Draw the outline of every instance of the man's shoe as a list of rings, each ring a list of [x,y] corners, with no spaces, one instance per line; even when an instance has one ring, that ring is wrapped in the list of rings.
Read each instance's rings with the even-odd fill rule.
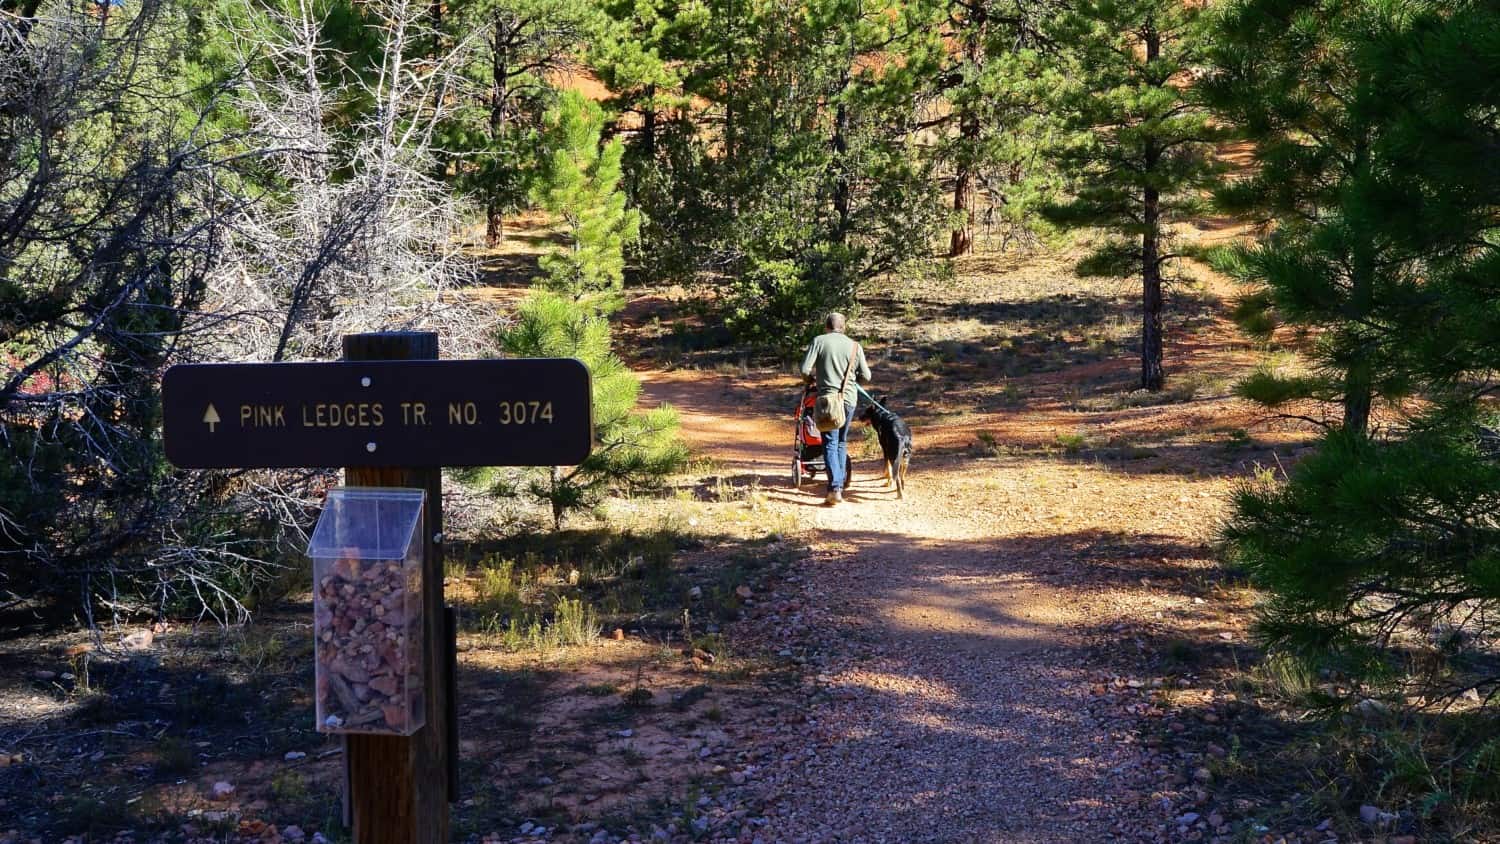
[[[839,503],[843,499],[839,490],[832,490],[827,493],[825,500],[825,506],[833,506]]]

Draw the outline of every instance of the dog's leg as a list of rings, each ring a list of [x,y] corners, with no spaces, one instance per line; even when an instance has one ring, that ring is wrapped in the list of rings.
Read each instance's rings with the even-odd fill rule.
[[[893,462],[889,460],[884,460],[884,479],[888,487],[892,484],[894,472],[893,469]]]
[[[896,474],[896,484],[898,495],[898,499],[904,499],[904,489],[909,468],[910,457],[909,453],[900,457],[897,465]]]

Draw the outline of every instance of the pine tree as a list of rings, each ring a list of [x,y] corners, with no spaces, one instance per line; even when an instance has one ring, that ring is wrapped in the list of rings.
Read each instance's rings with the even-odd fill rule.
[[[642,213],[641,239],[627,251],[627,280],[688,283],[695,281],[706,247],[723,228],[724,215],[715,198],[715,180],[709,176],[710,146],[705,137],[714,129],[699,119],[699,109],[706,100],[705,91],[717,78],[705,70],[711,41],[703,36],[712,21],[707,4],[677,0],[612,0],[601,5],[611,23],[588,53],[589,65],[612,94],[605,107],[620,115],[613,129],[626,142],[624,185],[631,205]]]
[[[583,361],[590,371],[596,449],[580,466],[555,468],[527,482],[527,491],[550,508],[556,528],[568,513],[594,505],[611,486],[650,487],[684,464],[687,452],[677,436],[677,414],[668,406],[639,412],[640,382],[612,352],[607,314],[620,306],[625,246],[637,237],[638,213],[625,207],[625,194],[620,190],[622,143],[617,138],[601,145],[603,110],[576,92],[565,92],[548,116],[546,170],[534,193],[538,203],[561,219],[570,242],[542,259],[543,277],[519,307],[514,322],[500,333],[500,345],[510,355],[526,357],[572,357]]]
[[[641,413],[637,408],[641,388],[638,379],[612,351],[608,319],[569,297],[546,291],[535,291],[520,304],[514,323],[502,332],[500,341],[507,354],[520,357],[569,357],[581,360],[590,370],[595,448],[582,464],[566,469],[559,467],[545,473],[532,473],[525,487],[532,496],[548,505],[556,528],[560,528],[566,514],[595,505],[610,487],[650,488],[684,465],[688,454],[677,434],[679,425],[676,411],[667,404]]]
[[[1493,116],[1500,104],[1492,70],[1500,65],[1500,10],[1484,2],[1430,3],[1406,8],[1409,17],[1396,35],[1384,34],[1364,59],[1385,124],[1377,153],[1386,173],[1381,209],[1395,246],[1403,255],[1422,255],[1416,284],[1404,286],[1388,309],[1395,335],[1389,343],[1402,367],[1430,398],[1439,393],[1448,404],[1482,403],[1497,391],[1484,374],[1500,371],[1500,253],[1494,236],[1500,205],[1500,171],[1491,166],[1500,137],[1500,127]]]
[[[918,145],[924,106],[934,103],[936,68],[943,49],[937,0],[897,3],[890,0],[816,0],[793,10],[772,0],[708,0],[700,4],[622,4],[611,13],[632,32],[645,32],[646,46],[629,55],[636,66],[606,50],[602,73],[637,89],[624,103],[644,119],[666,105],[672,112],[651,130],[621,126],[631,137],[628,184],[648,217],[640,250],[644,262],[672,277],[722,285],[726,325],[745,339],[775,345],[796,345],[821,310],[850,307],[860,284],[929,252],[932,235],[944,222],[931,162]]]
[[[736,101],[740,151],[720,164],[726,187],[736,191],[721,254],[735,270],[727,322],[743,336],[775,345],[800,345],[822,311],[852,307],[862,283],[928,254],[945,217],[931,159],[918,146],[923,107],[936,101],[934,82],[945,49],[941,39],[940,6],[928,2],[892,3],[881,0],[821,0],[808,4],[788,28],[776,7],[764,8],[756,31],[777,50],[763,57],[766,68]]]
[[[1051,48],[1042,32],[1045,5],[1002,0],[951,0],[947,7],[946,40],[952,45],[938,74],[938,86],[950,108],[929,124],[943,136],[935,152],[952,171],[952,220],[949,241],[950,258],[968,254],[974,249],[979,199],[984,198],[991,219],[998,217],[1010,234],[1032,228],[1040,221],[1036,211],[1054,197],[1057,175],[1045,157],[1054,142],[1055,123],[1045,105],[1045,95],[1058,81],[1046,54]]]
[[[1205,111],[1196,104],[1188,82],[1205,46],[1199,5],[1178,0],[1082,0],[1056,19],[1051,33],[1068,58],[1064,72],[1071,82],[1061,85],[1054,104],[1075,134],[1059,151],[1058,165],[1073,179],[1073,199],[1045,210],[1051,220],[1066,227],[1097,227],[1111,234],[1107,242],[1077,266],[1080,274],[1119,277],[1138,276],[1142,282],[1141,387],[1156,391],[1164,386],[1163,270],[1182,255],[1172,251],[1169,230],[1174,223],[1187,221],[1202,211],[1201,195],[1214,173],[1208,147],[1214,136]]]
[[[692,25],[693,13],[678,6],[675,0],[616,0],[603,6],[610,24],[602,29],[602,37],[589,51],[589,63],[612,94],[609,105],[619,113],[637,115],[639,122],[635,135],[639,156],[646,162],[656,161],[658,152],[658,129],[666,109],[688,105],[680,93],[682,84],[682,61],[694,55],[694,47],[682,34]]]
[[[471,58],[463,70],[471,85],[443,130],[443,142],[452,161],[454,184],[461,193],[473,196],[483,205],[487,245],[493,247],[503,239],[503,216],[523,204],[535,172],[542,164],[536,154],[544,114],[556,96],[549,75],[572,68],[578,62],[589,40],[603,30],[603,18],[593,4],[582,0],[460,0],[448,6],[446,27],[456,37],[477,36]]]
[[[563,92],[556,107],[548,115],[544,143],[548,153],[545,170],[533,196],[540,206],[560,218],[569,242],[567,246],[540,259],[547,277],[546,286],[601,310],[613,310],[621,304],[625,247],[639,237],[639,212],[626,208],[626,196],[620,189],[623,143],[616,138],[601,146],[600,138],[604,120],[602,108],[575,91]]]
[[[847,250],[853,281],[890,271],[906,259],[925,254],[937,221],[931,164],[920,153],[915,142],[922,105],[937,100],[933,82],[946,50],[937,27],[943,8],[936,3],[877,0],[820,0],[808,3],[804,12],[805,40],[814,45],[809,64],[819,72],[826,92],[816,106],[824,117],[828,158],[819,191],[825,222],[820,239],[836,252]]]
[[[1225,535],[1230,556],[1270,596],[1259,612],[1260,630],[1271,645],[1350,670],[1365,681],[1408,680],[1409,648],[1425,648],[1448,663],[1424,677],[1430,698],[1497,683],[1494,669],[1459,659],[1467,643],[1494,637],[1500,598],[1500,437],[1493,399],[1500,358],[1500,247],[1492,234],[1500,223],[1500,178],[1489,165],[1498,134],[1493,116],[1500,107],[1500,17],[1491,4],[1434,2],[1393,5],[1247,2],[1229,7],[1221,24],[1232,52],[1218,60],[1236,83],[1275,58],[1270,108],[1240,111],[1317,128],[1317,132],[1266,132],[1259,148],[1279,162],[1288,176],[1280,205],[1277,231],[1248,259],[1262,266],[1270,312],[1298,326],[1316,326],[1325,337],[1315,351],[1325,368],[1292,394],[1344,401],[1347,421],[1333,428],[1282,484],[1250,484],[1239,492]],[[1412,395],[1420,400],[1392,405],[1381,428],[1360,423],[1369,403],[1351,390],[1374,396]],[[1354,278],[1359,248],[1378,256],[1367,277]],[[1253,181],[1242,189],[1258,200],[1278,185]],[[1293,54],[1320,57],[1318,62],[1291,63]],[[1220,94],[1249,94],[1227,85]]]
[[[1317,336],[1306,348],[1314,364],[1314,374],[1285,377],[1263,371],[1240,386],[1243,395],[1273,407],[1308,399],[1340,402],[1345,429],[1366,432],[1377,399],[1401,399],[1410,388],[1397,360],[1401,352],[1386,341],[1395,314],[1389,312],[1411,280],[1416,260],[1393,240],[1388,214],[1400,213],[1383,184],[1390,172],[1379,158],[1380,137],[1389,128],[1380,106],[1389,93],[1375,84],[1363,55],[1376,43],[1387,13],[1379,4],[1317,1],[1241,0],[1222,9],[1215,24],[1214,72],[1201,88],[1215,108],[1254,145],[1256,172],[1218,192],[1220,206],[1270,224],[1273,229],[1258,244],[1224,253],[1218,265],[1254,289],[1236,312],[1241,324],[1263,338],[1285,323]]]
[[[1465,635],[1493,633],[1492,611],[1500,605],[1500,528],[1494,517],[1500,502],[1500,450],[1472,415],[1445,413],[1419,419],[1402,440],[1376,441],[1344,428],[1322,439],[1315,454],[1297,465],[1284,485],[1247,485],[1236,494],[1233,515],[1223,534],[1231,557],[1269,597],[1258,611],[1259,633],[1271,647],[1316,659],[1332,659],[1345,669],[1367,676],[1375,672],[1393,638],[1412,633],[1425,637],[1435,625],[1467,627]]]

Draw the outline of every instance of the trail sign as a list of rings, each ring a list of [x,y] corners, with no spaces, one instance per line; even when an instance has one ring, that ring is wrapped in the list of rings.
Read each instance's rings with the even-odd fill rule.
[[[449,840],[448,803],[458,796],[458,727],[455,678],[457,616],[443,597],[441,466],[561,466],[582,463],[593,446],[590,372],[578,359],[438,360],[438,337],[432,332],[384,332],[344,336],[343,362],[178,365],[165,372],[162,385],[164,447],[169,460],[181,468],[294,468],[343,467],[349,485],[425,489],[421,543],[421,694],[426,723],[410,735],[345,735],[344,813],[356,844],[443,844]]]
[[[163,434],[167,459],[182,468],[277,468],[335,466],[423,467],[438,466],[537,466],[578,465],[593,446],[589,370],[575,359],[501,359],[493,360],[387,360],[257,364],[196,364],[171,367],[163,376]]]

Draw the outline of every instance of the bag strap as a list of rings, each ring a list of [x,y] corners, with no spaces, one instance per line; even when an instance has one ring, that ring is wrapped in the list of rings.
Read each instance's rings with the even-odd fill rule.
[[[855,366],[856,358],[860,348],[858,343],[854,342],[851,352],[849,363],[840,385],[839,394],[841,399],[847,384],[848,380],[851,373]]]

